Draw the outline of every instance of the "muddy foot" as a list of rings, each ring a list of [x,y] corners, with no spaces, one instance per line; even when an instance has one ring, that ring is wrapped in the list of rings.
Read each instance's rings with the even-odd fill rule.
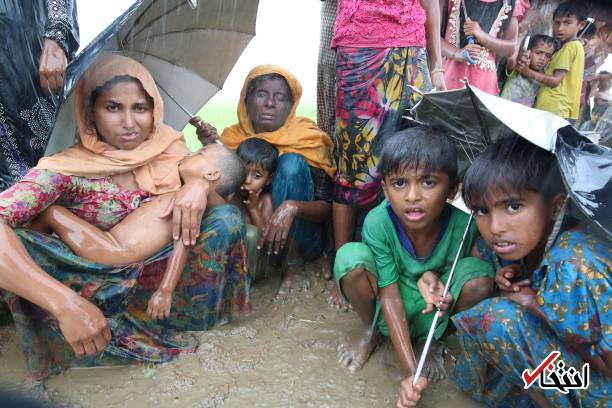
[[[315,262],[314,266],[315,274],[316,276],[320,276],[326,280],[331,280],[333,276],[333,258],[323,253]]]
[[[352,310],[352,306],[343,299],[337,286],[335,285],[330,291],[329,295],[326,300],[329,305],[334,309],[341,311],[348,312],[346,311]]]
[[[430,383],[434,383],[447,377],[447,374],[444,365],[444,348],[438,341],[433,340],[429,349],[427,357],[422,372],[422,376],[426,377]],[[418,345],[415,351],[415,356],[418,362],[421,356],[424,345],[424,341]]]
[[[380,335],[376,334],[372,335],[371,331],[367,330],[364,334],[353,341],[340,344],[337,349],[337,357],[340,365],[352,372],[356,372],[363,367],[378,344],[380,340]]]

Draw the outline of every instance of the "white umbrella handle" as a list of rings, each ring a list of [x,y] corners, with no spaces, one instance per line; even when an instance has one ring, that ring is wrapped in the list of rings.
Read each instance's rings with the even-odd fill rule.
[[[416,371],[414,375],[412,384],[415,385],[422,371],[425,361],[435,330],[439,317],[439,308],[435,314],[420,358]],[[444,298],[448,293],[453,276],[464,244],[475,214],[471,212],[456,255],[453,262],[442,296]]]

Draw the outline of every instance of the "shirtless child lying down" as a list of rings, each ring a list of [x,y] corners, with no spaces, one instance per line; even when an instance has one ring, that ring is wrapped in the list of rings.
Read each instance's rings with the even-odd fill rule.
[[[76,255],[94,262],[109,265],[120,265],[141,261],[153,255],[172,241],[172,219],[159,217],[169,205],[175,193],[167,193],[153,198],[139,207],[108,231],[104,231],[88,223],[61,206],[52,205],[29,226],[40,232],[57,234],[60,238]],[[207,180],[210,186],[207,196],[207,208],[223,204],[238,190],[243,183],[246,175],[245,167],[235,153],[219,144],[210,144],[180,162],[179,171],[184,182],[198,178]],[[150,317],[161,319],[170,315],[172,294],[182,273],[188,253],[181,239],[175,241],[172,254],[168,262],[165,274],[160,286],[149,300],[147,313]]]

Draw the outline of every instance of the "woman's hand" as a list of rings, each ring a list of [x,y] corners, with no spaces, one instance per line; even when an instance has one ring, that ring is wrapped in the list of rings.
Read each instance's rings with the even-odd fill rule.
[[[464,27],[464,32],[466,36],[472,36],[477,41],[481,39],[485,34],[485,33],[482,29],[477,21],[473,20],[469,20],[465,22]]]
[[[195,244],[200,232],[200,226],[203,215],[206,209],[209,185],[205,180],[199,179],[195,179],[186,182],[177,192],[169,204],[167,208],[160,216],[160,218],[165,218],[172,214],[172,233],[174,240],[182,239],[185,246],[191,246]]]
[[[111,334],[107,320],[99,309],[93,304],[76,294],[72,298],[64,302],[60,310],[55,316],[59,323],[59,327],[67,343],[71,346],[77,357],[90,356],[100,354],[106,347],[111,339]]]
[[[466,53],[473,61],[477,61],[480,57],[481,52],[484,48],[477,44],[469,44],[463,48],[457,50],[453,56],[453,59],[460,61],[469,62],[466,57]]]
[[[211,143],[215,143],[219,138],[218,132],[215,127],[204,121],[198,116],[194,116],[188,121],[192,126],[196,127],[196,133],[199,140],[204,146]]]
[[[403,380],[400,384],[398,394],[398,399],[396,403],[396,407],[398,408],[415,407],[420,399],[422,393],[428,385],[428,380],[424,377],[419,377],[419,378],[414,386],[412,384],[413,380],[413,376],[409,376]]]
[[[298,214],[299,207],[298,202],[291,200],[286,200],[275,210],[264,230],[258,244],[258,249],[262,249],[266,244],[268,255],[274,254],[278,254],[285,245],[287,240],[289,231],[295,218]]]
[[[158,289],[154,293],[149,300],[147,310],[147,315],[154,319],[162,320],[165,318],[169,318],[171,309],[172,298],[172,294],[171,292]]]
[[[453,301],[453,296],[449,293],[444,297],[442,297],[444,289],[444,285],[440,279],[431,271],[426,271],[419,279],[417,283],[418,289],[426,304],[426,306],[422,311],[423,315],[432,312],[437,307],[439,308],[441,314],[449,308]]]
[[[64,79],[64,75],[67,64],[67,58],[62,48],[53,40],[49,39],[44,39],[42,51],[39,64],[39,71],[40,85],[44,93],[48,95],[54,93],[59,94],[63,89]]]

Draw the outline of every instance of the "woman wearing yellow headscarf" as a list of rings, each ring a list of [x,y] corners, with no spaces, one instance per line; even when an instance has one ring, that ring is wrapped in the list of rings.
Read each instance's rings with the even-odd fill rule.
[[[333,144],[330,137],[316,126],[310,119],[296,116],[296,110],[302,94],[301,84],[291,73],[280,67],[269,65],[261,65],[253,69],[248,75],[243,86],[237,110],[239,122],[223,131],[221,141],[230,148],[236,149],[242,141],[254,137],[264,139],[276,147],[280,154],[272,184],[272,200],[275,210],[259,241],[262,248],[267,247],[268,254],[278,254],[289,241],[294,240],[297,245],[289,245],[289,265],[288,276],[297,271],[291,265],[300,265],[303,259],[310,260],[320,256],[325,246],[323,223],[331,217],[332,181],[336,169],[332,158]]]

